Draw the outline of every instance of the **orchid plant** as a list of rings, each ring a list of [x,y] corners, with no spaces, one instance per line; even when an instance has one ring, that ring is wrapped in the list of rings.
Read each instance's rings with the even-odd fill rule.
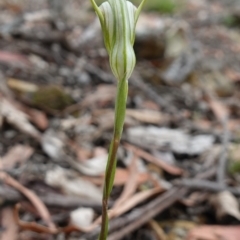
[[[110,146],[107,165],[106,167],[104,187],[102,203],[102,222],[101,231],[99,236],[99,240],[106,240],[108,233],[108,201],[113,185],[115,174],[117,160],[116,159],[117,152],[123,129],[125,115],[128,90],[128,81],[134,69],[136,61],[135,54],[133,48],[135,37],[135,30],[137,21],[142,8],[146,0],[143,0],[137,9],[131,2],[124,0],[109,0],[105,2],[99,7],[97,5],[94,0],[91,0],[92,5],[100,21],[106,49],[108,53],[111,70],[118,81],[115,108],[115,117],[113,137]]]

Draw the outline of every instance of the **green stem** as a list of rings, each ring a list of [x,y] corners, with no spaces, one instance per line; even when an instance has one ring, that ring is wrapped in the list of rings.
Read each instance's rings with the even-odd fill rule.
[[[117,158],[116,160],[116,157],[118,148],[122,133],[123,129],[124,121],[125,117],[126,105],[128,90],[128,80],[126,79],[122,79],[124,80],[118,81],[117,92],[117,96],[115,106],[115,114],[114,131],[112,140],[110,145],[107,165],[105,175],[104,189],[103,193],[102,206],[102,222],[101,231],[99,236],[99,240],[107,240],[108,230],[108,199],[112,190],[115,175]]]

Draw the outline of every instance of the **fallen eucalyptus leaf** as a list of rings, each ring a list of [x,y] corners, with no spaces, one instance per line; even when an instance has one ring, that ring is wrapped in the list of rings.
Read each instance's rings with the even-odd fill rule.
[[[182,131],[183,130],[164,128],[160,128],[152,126],[144,127],[132,127],[127,130],[127,136],[129,141],[134,144],[143,147],[152,149],[156,148],[169,147],[174,152],[180,154],[184,154],[195,155],[200,154],[207,150],[211,148],[214,142],[214,136],[210,135],[201,135],[191,136]]]
[[[74,176],[73,172],[68,171],[60,167],[56,167],[56,168],[47,172],[45,178],[46,183],[50,185],[50,186],[57,187],[61,188],[64,193],[68,195],[78,196],[83,198],[85,199],[89,199],[94,200],[99,203],[101,202],[102,195],[102,191],[97,187],[89,181],[83,179],[79,177]]]
[[[13,125],[18,129],[23,132],[39,140],[40,138],[41,140],[41,134],[29,121],[29,119],[27,115],[23,112],[18,109],[14,104],[14,102],[11,102],[4,98],[0,96],[0,116],[4,116],[2,117],[5,118],[8,123]]]
[[[221,219],[226,216],[229,215],[234,217],[239,220],[240,220],[240,216],[239,205],[238,201],[235,196],[231,193],[227,191],[223,191],[214,196],[211,201],[216,211],[216,214],[219,219]]]

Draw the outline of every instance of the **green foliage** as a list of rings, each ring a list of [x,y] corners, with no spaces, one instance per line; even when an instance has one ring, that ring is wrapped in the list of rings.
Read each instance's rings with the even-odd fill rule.
[[[173,0],[150,0],[152,1],[148,1],[145,6],[145,10],[152,11],[157,11],[163,13],[171,13],[175,12],[178,7],[177,1]]]
[[[237,162],[231,162],[229,165],[228,170],[231,175],[238,173],[240,173],[240,161],[235,161]]]
[[[236,16],[232,15],[227,15],[229,16],[225,16],[222,21],[223,24],[228,27],[240,27],[240,18]]]

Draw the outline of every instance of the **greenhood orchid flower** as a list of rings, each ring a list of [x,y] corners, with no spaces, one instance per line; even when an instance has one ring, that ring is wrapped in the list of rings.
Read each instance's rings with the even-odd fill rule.
[[[130,2],[125,0],[109,0],[98,7],[94,0],[91,0],[93,7],[99,18],[101,24],[102,30],[104,36],[104,40],[107,51],[109,55],[109,60],[112,71],[115,76],[118,80],[129,79],[134,68],[136,63],[135,54],[133,48],[135,37],[135,30],[137,21],[141,10],[145,0],[143,0],[138,9]]]
[[[101,231],[99,236],[99,240],[106,240],[108,232],[108,201],[113,185],[116,167],[116,161],[117,152],[121,137],[124,123],[128,90],[128,80],[130,77],[135,66],[136,60],[133,48],[135,37],[135,29],[138,18],[143,5],[146,0],[142,0],[141,5],[137,8],[130,2],[126,0],[109,0],[98,7],[94,0],[91,0],[92,5],[98,16],[100,21],[106,48],[109,55],[109,61],[113,73],[118,80],[117,92],[115,108],[115,116],[113,137],[110,146],[106,170],[102,203],[102,222]]]

